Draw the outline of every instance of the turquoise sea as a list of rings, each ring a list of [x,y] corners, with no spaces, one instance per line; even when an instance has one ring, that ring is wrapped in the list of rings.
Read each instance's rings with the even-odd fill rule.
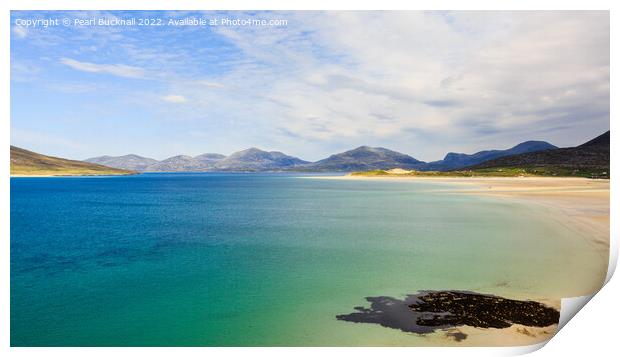
[[[402,296],[425,289],[462,289],[517,298],[557,298],[580,293],[580,282],[591,281],[597,267],[587,262],[601,259],[585,241],[549,209],[496,198],[449,192],[451,186],[439,183],[371,180],[338,180],[288,174],[149,174],[115,177],[11,178],[11,345],[16,346],[315,346],[422,345],[422,336],[370,324],[359,324],[337,320],[334,316],[352,312],[355,306],[366,305],[365,296]]]

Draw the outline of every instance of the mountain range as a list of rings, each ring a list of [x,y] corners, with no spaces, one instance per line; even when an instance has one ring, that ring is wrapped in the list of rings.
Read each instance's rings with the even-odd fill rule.
[[[84,161],[118,168],[122,168],[144,172],[193,172],[216,171],[279,171],[308,164],[310,162],[275,151],[268,152],[255,148],[251,148],[236,152],[228,156],[214,153],[207,153],[193,157],[185,155],[174,156],[161,161],[135,155],[127,155],[114,157],[105,156],[90,158]]]
[[[189,172],[222,171],[332,171],[339,172],[377,170],[396,168],[424,171],[438,170],[443,171],[458,169],[478,164],[490,160],[517,154],[528,153],[558,148],[544,141],[527,141],[505,150],[493,150],[481,151],[473,154],[455,153],[448,153],[443,160],[426,163],[408,155],[380,147],[361,146],[351,150],[336,154],[315,162],[310,162],[276,151],[264,151],[257,148],[252,148],[236,152],[228,156],[212,153],[203,154],[193,157],[185,155],[174,156],[161,161],[136,155],[93,157],[84,161],[121,169],[145,172]]]
[[[579,175],[584,175],[590,177],[608,177],[610,166],[610,130],[585,143],[575,147],[563,148],[557,148],[548,150],[523,153],[494,159],[464,168],[467,170],[475,170],[491,168],[507,168],[511,167],[536,168],[551,170],[562,174]]]
[[[477,152],[473,154],[455,153],[448,153],[443,160],[426,163],[408,155],[380,147],[361,146],[355,149],[336,154],[315,162],[310,162],[276,151],[264,151],[257,148],[252,148],[236,152],[228,156],[214,153],[208,153],[196,156],[178,155],[159,161],[154,159],[131,154],[122,156],[99,156],[82,161],[70,160],[48,156],[11,146],[11,175],[112,175],[148,172],[259,171],[298,171],[313,172],[338,171],[342,172],[384,170],[397,168],[420,171],[466,171],[509,168],[510,170],[523,169],[535,175],[551,175],[597,177],[609,177],[610,157],[610,131],[607,132],[579,146],[566,148],[558,148],[544,141],[527,141],[505,150],[489,150]]]
[[[487,150],[478,152],[470,155],[462,153],[455,153],[451,152],[447,154],[443,160],[436,161],[427,163],[424,167],[422,171],[446,171],[458,169],[478,164],[490,160],[496,159],[502,157],[526,153],[542,151],[551,149],[555,149],[558,147],[543,141],[527,141],[505,150]]]

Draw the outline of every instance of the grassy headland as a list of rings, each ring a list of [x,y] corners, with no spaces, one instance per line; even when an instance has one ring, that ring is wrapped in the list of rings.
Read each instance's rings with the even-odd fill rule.
[[[43,155],[13,146],[10,149],[11,162],[10,167],[10,172],[12,176],[71,176],[94,175],[125,175],[136,174],[135,171],[124,170],[112,168],[106,166],[79,161],[65,159]]]
[[[600,178],[609,179],[609,168],[591,169],[573,169],[560,167],[546,166],[534,167],[513,167],[491,168],[484,168],[472,170],[438,171],[395,170],[376,170],[361,172],[353,172],[349,175],[356,176],[378,176],[409,177],[413,176],[422,177],[534,177],[538,176]]]

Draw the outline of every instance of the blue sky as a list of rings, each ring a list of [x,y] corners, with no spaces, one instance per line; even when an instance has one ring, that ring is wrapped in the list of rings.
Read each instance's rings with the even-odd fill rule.
[[[160,159],[179,154],[196,155],[210,151],[225,154],[250,147],[277,150],[308,160],[318,160],[330,154],[363,145],[388,147],[426,161],[441,159],[447,151],[468,152],[494,148],[506,148],[526,140],[546,140],[558,146],[574,146],[609,129],[609,16],[607,12],[162,12],[59,12],[13,11],[12,16],[11,57],[11,144],[46,154],[78,159],[102,155],[136,154]],[[166,22],[170,19],[197,18],[286,19],[287,26],[125,27],[85,26],[27,27],[16,24],[19,19],[159,18]]]

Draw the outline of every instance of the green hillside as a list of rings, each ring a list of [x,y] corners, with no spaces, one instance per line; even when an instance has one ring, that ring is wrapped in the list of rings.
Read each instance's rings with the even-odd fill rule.
[[[65,159],[43,155],[13,146],[10,146],[10,171],[11,175],[38,176],[36,175],[47,176],[65,176],[88,175],[123,175],[134,174],[134,171],[124,170],[112,168],[106,166],[79,161]]]

